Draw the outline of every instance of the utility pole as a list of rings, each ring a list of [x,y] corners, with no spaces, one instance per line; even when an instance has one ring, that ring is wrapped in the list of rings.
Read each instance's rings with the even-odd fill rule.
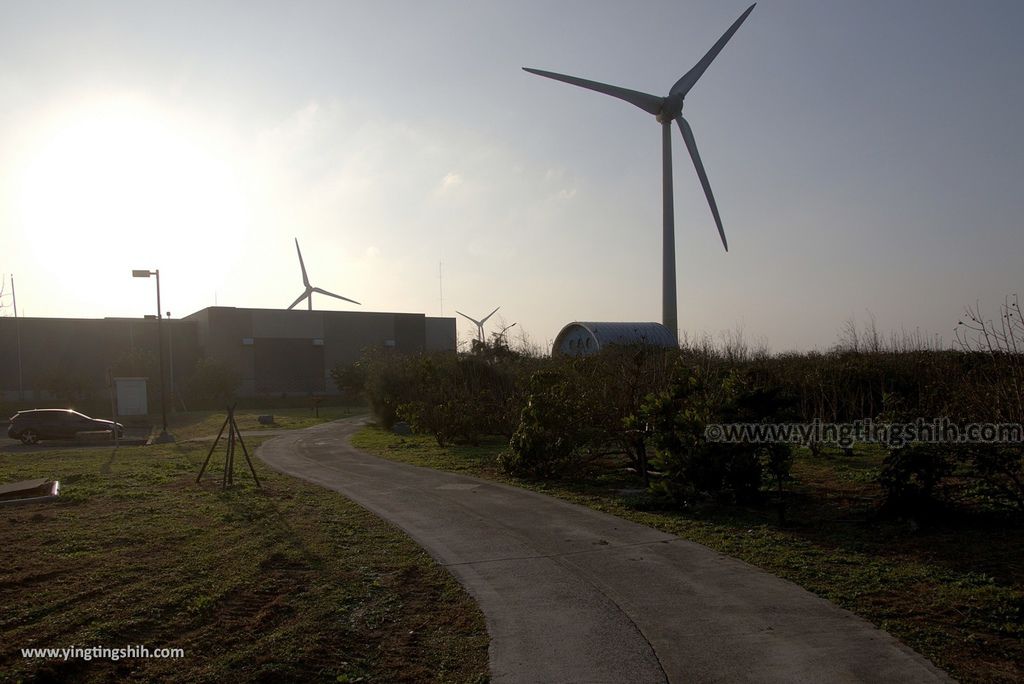
[[[167,392],[166,379],[164,371],[163,339],[162,328],[163,313],[161,304],[160,279],[159,269],[152,271],[145,269],[136,269],[131,272],[134,278],[149,278],[152,274],[156,277],[157,311],[157,328],[161,399],[162,429],[155,442],[159,443],[174,442],[174,437],[167,432],[167,416],[166,403]]]
[[[172,412],[176,412],[175,405],[175,392],[174,377],[173,354],[173,328],[170,324],[171,316],[171,312],[167,311],[166,314],[168,322],[169,365],[170,395],[171,410]]]
[[[14,314],[16,321],[16,329],[18,356],[18,374],[19,396],[19,402],[24,401],[23,377],[22,350],[20,330],[20,319],[18,315],[14,278],[13,274],[11,274],[11,279],[12,297],[14,310]]]

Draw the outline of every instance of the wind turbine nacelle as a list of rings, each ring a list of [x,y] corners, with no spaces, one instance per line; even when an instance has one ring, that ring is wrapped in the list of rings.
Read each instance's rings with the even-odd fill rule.
[[[684,96],[681,94],[669,95],[664,99],[661,110],[656,116],[659,123],[670,123],[680,115],[683,107]]]

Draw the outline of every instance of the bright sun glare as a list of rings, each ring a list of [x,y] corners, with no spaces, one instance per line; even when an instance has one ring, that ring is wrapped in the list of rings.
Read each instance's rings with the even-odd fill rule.
[[[180,117],[175,117],[137,99],[121,97],[65,109],[63,113],[38,127],[23,167],[17,200],[20,230],[34,244],[37,254],[35,261],[57,272],[65,265],[85,259],[102,260],[105,254],[134,259],[145,267],[159,255],[164,265],[224,250],[245,230],[245,203],[230,159],[218,150],[218,140]]]

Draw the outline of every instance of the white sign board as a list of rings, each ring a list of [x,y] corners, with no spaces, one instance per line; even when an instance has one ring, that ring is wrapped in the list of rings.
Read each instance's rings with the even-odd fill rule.
[[[114,382],[116,390],[118,416],[148,415],[147,390],[147,378],[130,377],[114,377]]]

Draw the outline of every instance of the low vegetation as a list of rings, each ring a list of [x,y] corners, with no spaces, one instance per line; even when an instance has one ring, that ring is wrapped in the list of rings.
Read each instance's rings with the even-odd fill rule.
[[[0,681],[425,681],[487,681],[487,637],[481,613],[456,582],[403,534],[340,496],[271,471],[255,462],[264,489],[254,488],[243,463],[236,463],[236,487],[220,490],[218,454],[202,484],[194,482],[208,446],[195,442],[155,447],[101,447],[0,454],[0,481],[55,477],[63,483],[63,496],[53,503],[0,508],[0,542],[5,560],[0,566]],[[184,648],[184,659],[42,660],[21,658],[21,647],[121,647],[140,644],[153,648]],[[218,422],[215,414],[193,425],[201,433]]]
[[[319,407],[315,412],[313,408],[299,407],[268,409],[236,408],[235,417],[239,429],[246,432],[304,428],[332,420],[348,417],[364,411],[362,407],[347,405],[339,405]],[[179,440],[199,439],[216,436],[224,423],[226,411],[194,411],[169,414],[169,430]],[[264,424],[259,422],[260,416],[272,416],[272,422]]]
[[[851,425],[860,422],[912,424],[947,418],[953,428],[964,432],[969,424],[1024,424],[1024,362],[1019,355],[978,351],[836,351],[825,354],[754,355],[693,347],[680,350],[620,348],[583,358],[537,358],[518,355],[506,349],[478,347],[471,354],[371,355],[354,370],[335,370],[338,384],[359,382],[379,423],[386,427],[403,420],[417,433],[431,435],[439,446],[455,443],[475,444],[490,434],[509,437],[509,447],[499,463],[508,474],[525,478],[581,477],[590,462],[612,460],[636,473],[637,481],[665,504],[683,508],[724,497],[740,504],[771,500],[783,516],[793,443],[722,442],[708,439],[707,430],[721,424],[774,425],[784,423]],[[924,524],[985,510],[1024,513],[1024,446],[1018,441],[990,444],[949,442],[922,445],[891,442],[877,482],[885,488],[884,512]],[[825,442],[809,438],[800,444],[819,454]]]

